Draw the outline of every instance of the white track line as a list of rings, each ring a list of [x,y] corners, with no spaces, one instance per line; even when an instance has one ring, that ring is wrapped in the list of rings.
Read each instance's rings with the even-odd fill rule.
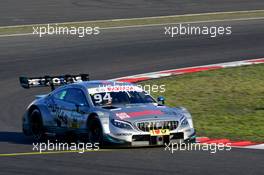
[[[122,18],[118,19],[100,20],[82,21],[75,22],[71,22],[53,23],[48,23],[52,25],[52,24],[56,25],[55,24],[63,25],[68,24],[78,24],[92,22],[112,22],[118,21],[116,22],[123,21],[134,20],[151,19],[160,19],[174,17],[184,17],[195,16],[212,15],[231,14],[248,13],[264,12],[264,10],[248,10],[244,11],[235,11],[219,12],[201,13],[190,14],[176,15],[158,16],[145,17],[139,18]],[[46,25],[44,24],[30,24],[28,25],[22,25],[8,26],[4,26],[0,27],[0,29],[3,28],[8,28],[25,27],[29,27],[33,25]]]
[[[264,20],[264,17],[258,17],[256,18],[248,18],[232,19],[214,20],[199,21],[185,22],[170,23],[156,24],[138,25],[127,26],[123,26],[111,27],[99,28],[102,30],[120,29],[133,28],[142,28],[147,27],[164,26],[169,25],[186,24],[193,24],[208,23],[221,22],[236,21],[240,21],[257,20]],[[23,33],[19,34],[12,34],[0,35],[0,39],[2,37],[9,37],[20,36],[24,36],[33,35],[33,33]],[[49,36],[53,36],[51,35],[46,35]],[[38,36],[37,34],[36,36]]]
[[[19,36],[23,36],[34,35],[31,33],[23,33],[19,34],[8,34],[0,35],[0,39],[2,37],[10,37]]]
[[[168,23],[158,24],[135,25],[127,26],[123,26],[111,27],[99,28],[102,30],[116,29],[135,28],[149,27],[158,26],[170,25],[175,24],[173,25],[180,24],[191,24],[208,23],[219,22],[238,21],[256,20],[260,20],[264,19],[264,17],[255,17],[251,18],[244,18],[232,19],[212,20],[195,21],[187,22]],[[59,25],[63,25],[68,24],[66,25],[74,24],[78,24],[90,22],[102,22],[121,21],[125,21],[134,20],[139,19],[137,20],[144,19],[159,19],[171,17],[191,16],[197,16],[215,14],[231,14],[247,12],[264,12],[264,10],[255,10],[251,11],[242,11],[226,12],[206,13],[197,14],[177,15],[167,16],[149,17],[139,18],[119,19],[107,20],[89,21],[79,22],[59,23],[51,23],[50,25],[56,24]],[[6,37],[23,36],[34,35],[31,33],[23,33],[19,34],[10,34],[0,35],[0,37]],[[18,26],[10,26],[0,27],[0,29],[9,28],[24,27],[28,27],[32,26],[33,27],[33,25],[22,25]],[[39,25],[48,25],[46,24],[35,24],[34,26]]]
[[[264,18],[264,17],[257,17],[255,18],[246,18],[234,19],[230,19],[214,20],[197,21],[185,22],[170,23],[156,24],[151,24],[141,25],[125,26],[109,27],[103,28],[99,28],[103,30],[112,29],[117,29],[134,28],[150,27],[157,26],[173,25],[182,24],[193,24],[208,23],[221,22],[236,21],[240,21],[257,20],[263,20]]]
[[[259,145],[246,146],[242,148],[255,149],[262,149],[263,151],[264,147],[264,144],[257,144]],[[241,147],[240,146],[240,148],[241,148]]]

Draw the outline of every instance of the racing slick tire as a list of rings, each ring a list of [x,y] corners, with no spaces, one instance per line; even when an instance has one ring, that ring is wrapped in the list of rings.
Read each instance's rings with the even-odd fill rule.
[[[34,140],[39,141],[43,141],[45,138],[44,125],[43,127],[42,117],[40,111],[38,109],[34,109],[34,111],[33,109],[29,116],[31,134],[32,134]]]
[[[102,127],[100,122],[96,117],[92,117],[88,122],[88,140],[91,144],[96,145],[94,144],[99,144],[100,147],[103,147],[104,143],[103,138],[103,134]]]

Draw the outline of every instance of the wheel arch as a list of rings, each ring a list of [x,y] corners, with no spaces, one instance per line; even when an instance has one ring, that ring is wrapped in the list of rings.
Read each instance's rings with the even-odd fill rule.
[[[36,105],[33,105],[29,107],[27,114],[28,121],[32,120],[31,119],[31,114],[34,110],[38,110],[40,113],[41,114],[40,108]],[[42,120],[42,116],[40,116],[41,118]]]
[[[102,128],[102,124],[97,113],[93,112],[90,114],[89,113],[86,123],[87,128],[89,123],[89,122],[94,119],[98,120],[100,123]]]
[[[37,105],[33,105],[29,107],[28,111],[28,115],[32,113],[34,111],[32,110],[38,109],[39,111],[39,107]]]
[[[40,118],[42,124],[44,125],[43,117],[40,109],[37,105],[33,105],[29,107],[31,108],[28,109],[27,116],[27,122],[30,127],[30,123],[32,120],[32,116],[31,115],[34,110],[38,110],[40,114],[38,117]]]

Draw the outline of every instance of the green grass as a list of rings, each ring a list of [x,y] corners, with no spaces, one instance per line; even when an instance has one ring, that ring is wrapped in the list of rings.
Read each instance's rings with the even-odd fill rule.
[[[198,136],[207,136],[213,138],[227,138],[235,140],[248,140],[260,142],[264,142],[264,64],[260,65],[257,65],[223,69],[183,75],[143,82],[140,84],[149,84],[166,85],[166,92],[159,95],[162,95],[166,97],[166,104],[170,106],[183,106],[189,109],[193,116],[195,127],[196,127]],[[159,94],[152,93],[155,97]]]
[[[141,25],[153,25],[166,24],[181,23],[185,23],[199,21],[222,20],[242,19],[245,18],[260,18],[264,17],[264,10],[259,10],[257,11],[246,11],[228,12],[210,13],[198,14],[184,15],[180,15],[161,17],[138,18],[128,19],[107,20],[87,21],[74,22],[62,23],[58,23],[58,26],[63,27],[98,27],[102,28],[113,27],[134,26]],[[33,33],[33,27],[41,26],[45,26],[45,24],[37,24],[35,25],[28,25],[12,26],[8,26],[0,27],[0,35],[14,34],[29,33]]]

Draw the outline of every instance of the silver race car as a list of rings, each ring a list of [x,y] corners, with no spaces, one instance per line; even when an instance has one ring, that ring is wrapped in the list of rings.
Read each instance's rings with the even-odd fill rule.
[[[48,76],[31,78],[24,77],[20,77],[20,85],[25,88],[50,86],[52,90],[49,94],[36,96],[36,98],[28,107],[23,117],[23,131],[25,135],[31,136],[38,141],[50,135],[57,136],[74,136],[78,138],[86,140],[92,143],[109,144],[117,144],[135,146],[140,146],[161,145],[171,142],[195,142],[195,132],[191,115],[185,108],[181,107],[170,108],[164,105],[164,98],[160,97],[156,100],[138,86],[134,84],[114,81],[90,81],[87,74],[79,75],[68,75],[53,77]]]

